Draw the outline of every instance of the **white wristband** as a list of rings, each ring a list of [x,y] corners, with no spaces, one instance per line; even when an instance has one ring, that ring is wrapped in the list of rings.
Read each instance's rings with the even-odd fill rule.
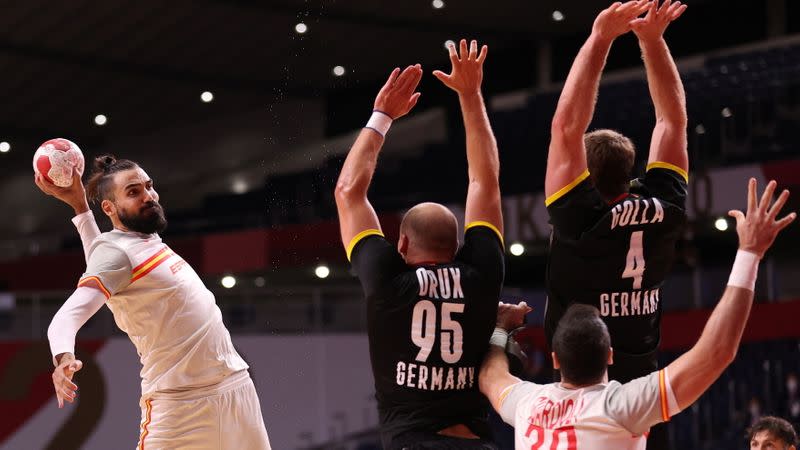
[[[365,127],[371,129],[375,131],[384,138],[389,129],[392,123],[393,119],[387,113],[378,110],[374,110],[372,114]]]
[[[738,250],[735,259],[727,286],[738,287],[754,291],[757,276],[759,261],[758,255],[748,251],[742,250]]]
[[[499,327],[496,327],[489,341],[490,345],[494,345],[505,349],[507,344],[508,340],[509,333],[505,330]]]

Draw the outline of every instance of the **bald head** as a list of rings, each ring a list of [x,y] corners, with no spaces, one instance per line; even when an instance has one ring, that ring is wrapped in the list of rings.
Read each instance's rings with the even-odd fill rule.
[[[439,259],[443,257],[450,260],[458,248],[458,228],[457,221],[453,213],[441,204],[433,203],[421,203],[410,209],[403,218],[400,228],[400,234],[408,237],[408,249],[406,253],[414,253],[423,258],[427,257]]]

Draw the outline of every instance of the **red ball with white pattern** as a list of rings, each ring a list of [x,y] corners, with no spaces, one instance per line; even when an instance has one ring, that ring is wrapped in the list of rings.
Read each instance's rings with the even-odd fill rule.
[[[68,187],[72,185],[73,177],[72,179],[73,169],[77,169],[78,174],[82,175],[84,170],[84,156],[80,149],[75,143],[63,138],[56,138],[44,142],[37,150],[33,159],[33,166],[35,173],[39,174],[48,181],[60,187]]]

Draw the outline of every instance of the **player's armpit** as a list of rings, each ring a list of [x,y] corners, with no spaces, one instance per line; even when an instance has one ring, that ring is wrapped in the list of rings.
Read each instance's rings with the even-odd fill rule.
[[[615,420],[632,433],[639,436],[644,433],[651,427],[659,423],[669,421],[669,418],[680,411],[671,387],[668,371],[664,369],[615,387],[609,394],[606,406],[609,416]]]
[[[364,239],[370,236],[377,236],[384,237],[382,231],[378,228],[371,228],[360,232],[355,235],[349,242],[346,246],[346,255],[349,262],[352,258],[353,251],[358,244]]]
[[[588,169],[584,168],[582,172],[577,177],[572,177],[571,173],[576,170],[563,170],[571,175],[561,177],[565,181],[555,184],[563,186],[554,192],[546,195],[545,206],[549,206],[570,192],[590,175]],[[559,177],[559,175],[555,175],[555,177]]]
[[[467,222],[464,230],[466,235],[468,231],[474,228],[479,227],[484,227],[492,231],[497,237],[502,247],[504,246],[504,238],[502,233],[501,228],[490,222],[486,221],[476,220],[477,221]]]
[[[77,287],[83,287],[92,288],[97,290],[101,292],[105,297],[107,299],[111,297],[111,293],[105,286],[98,276],[89,276],[81,279],[78,283]]]
[[[662,161],[653,161],[648,163],[646,170],[648,172],[653,169],[662,169],[669,170],[676,173],[682,177],[688,185],[689,180],[687,168],[680,167],[671,163]]]

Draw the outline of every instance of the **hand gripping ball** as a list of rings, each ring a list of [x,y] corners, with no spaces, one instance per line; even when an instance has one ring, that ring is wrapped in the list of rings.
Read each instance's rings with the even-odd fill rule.
[[[84,170],[84,157],[79,147],[74,143],[66,139],[56,138],[44,142],[37,150],[33,159],[33,168],[35,172],[57,186],[64,187],[69,187],[72,183],[72,178],[73,168],[77,169],[78,174],[82,175]]]

